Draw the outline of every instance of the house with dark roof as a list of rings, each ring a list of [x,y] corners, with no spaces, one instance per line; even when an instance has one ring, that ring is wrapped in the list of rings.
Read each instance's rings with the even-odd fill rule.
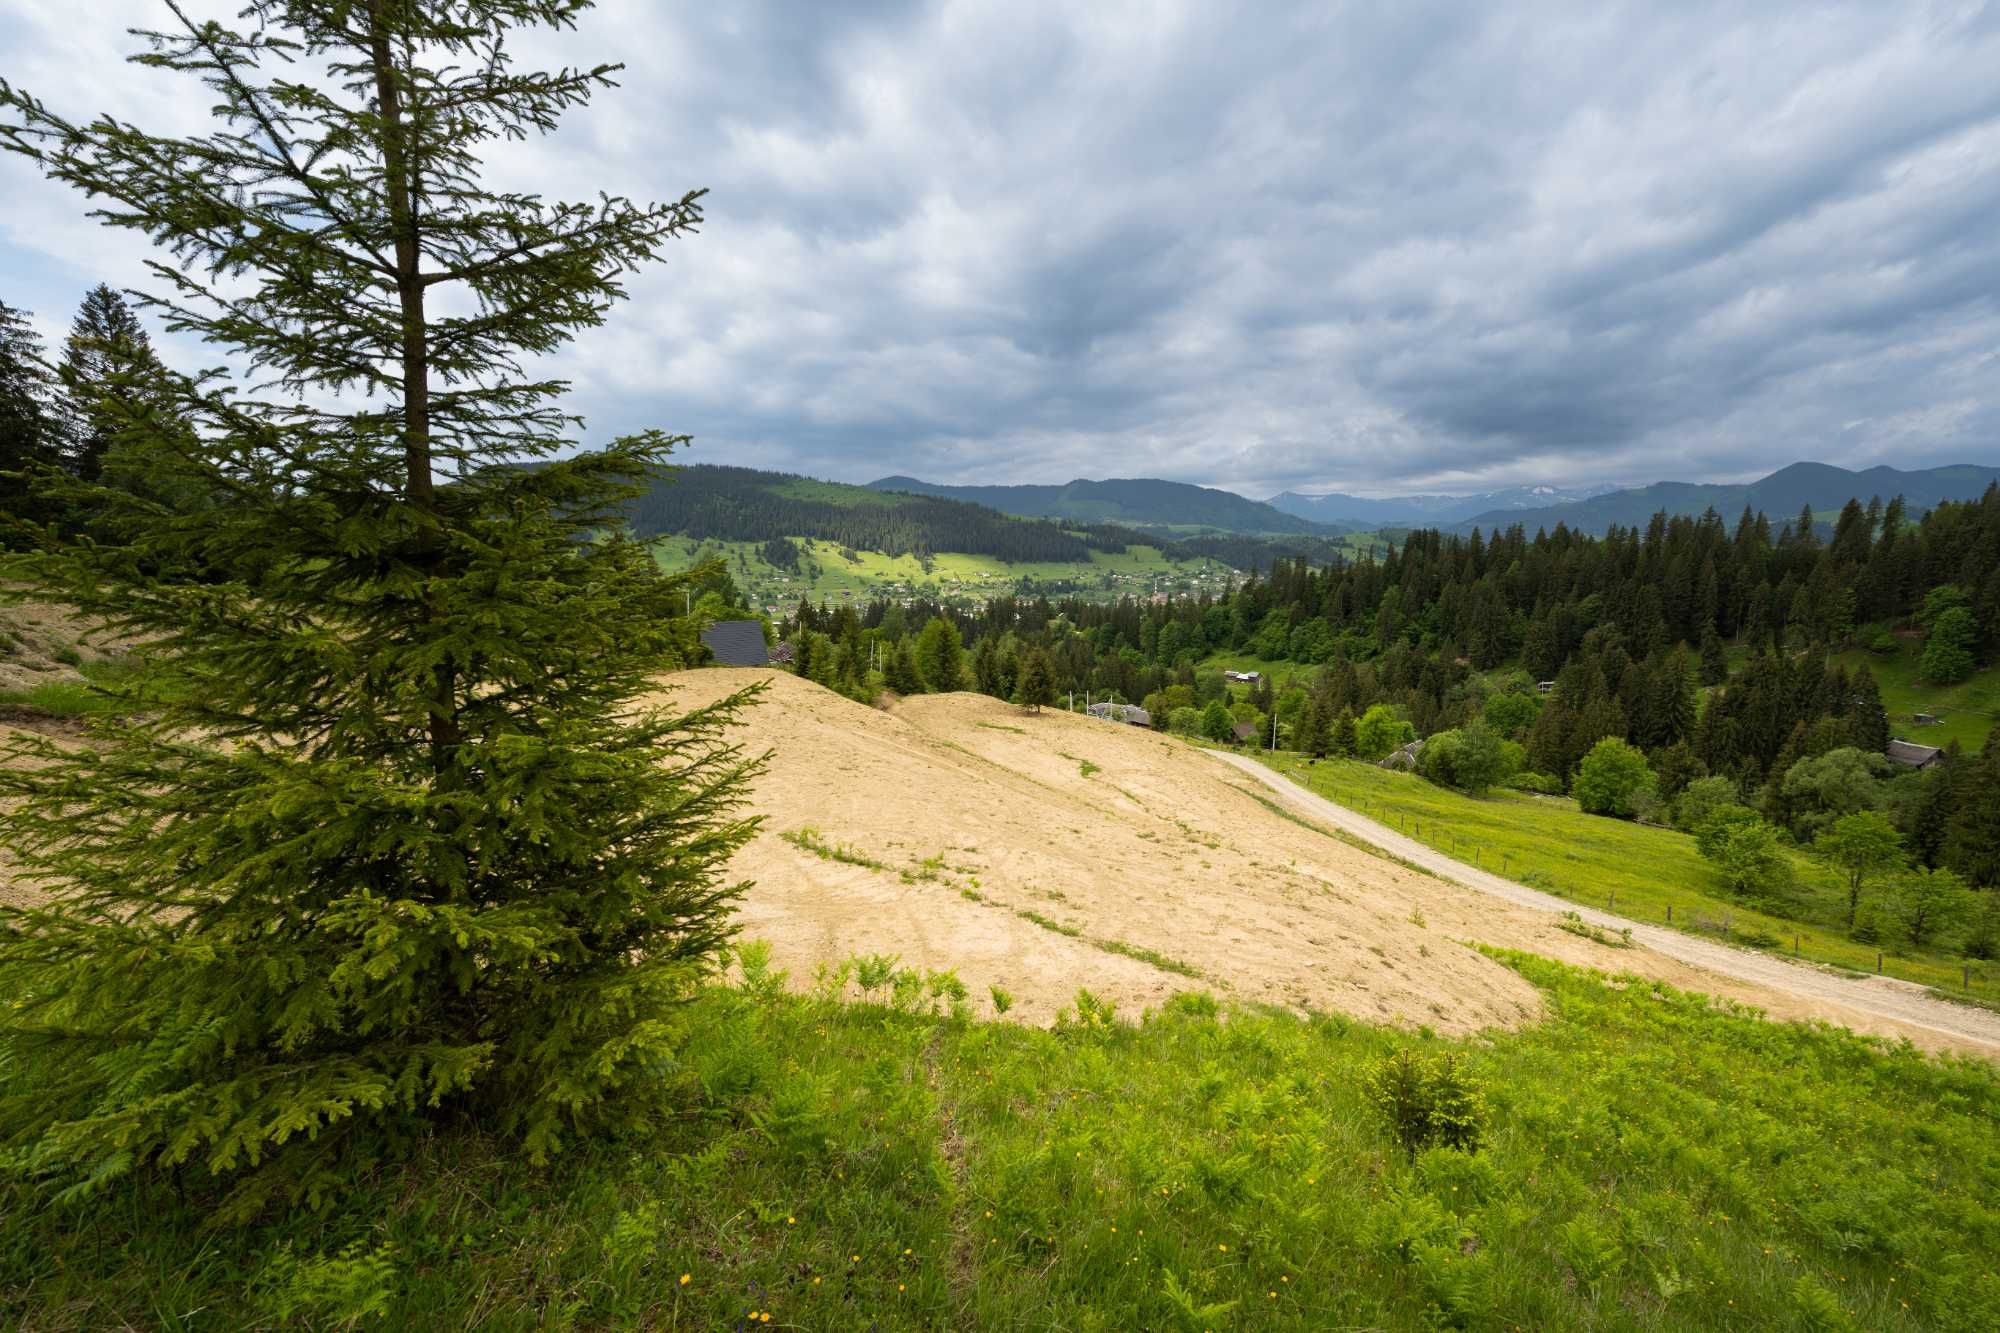
[[[700,632],[701,641],[709,650],[716,664],[730,666],[768,666],[770,658],[766,648],[762,623],[755,620],[718,621]]]
[[[1233,733],[1236,743],[1243,744],[1255,741],[1260,733],[1255,723],[1245,722],[1238,722],[1233,729]]]
[[[1090,715],[1101,720],[1122,722],[1132,725],[1146,727],[1151,726],[1151,716],[1147,710],[1136,705],[1097,702],[1089,705],[1087,710]]]
[[[1887,757],[1894,763],[1919,770],[1928,768],[1942,761],[1942,748],[1923,745],[1897,738],[1889,740],[1886,750]]]

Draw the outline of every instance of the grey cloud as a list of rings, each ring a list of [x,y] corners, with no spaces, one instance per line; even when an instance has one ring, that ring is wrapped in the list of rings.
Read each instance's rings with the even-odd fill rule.
[[[2000,399],[1991,371],[2000,291],[2000,9],[1990,5],[1908,4],[1390,6],[990,3],[660,5],[608,0],[571,36],[529,44],[524,60],[625,60],[624,83],[551,138],[496,155],[494,171],[553,197],[710,189],[707,227],[632,282],[633,302],[557,359],[596,435],[655,424],[697,436],[691,456],[861,480],[892,471],[980,482],[1149,474],[1264,492],[1321,487],[1366,491],[1754,475],[1806,455],[1851,465],[1993,459]],[[161,96],[111,63],[130,13],[31,0],[0,27],[21,68],[72,110],[161,111]],[[0,186],[24,201],[0,227],[0,295],[62,319],[98,265],[134,269],[136,253],[62,227],[79,203],[0,162]]]

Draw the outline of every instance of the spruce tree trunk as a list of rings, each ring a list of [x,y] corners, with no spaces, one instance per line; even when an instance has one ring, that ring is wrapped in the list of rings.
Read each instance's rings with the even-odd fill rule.
[[[402,97],[389,34],[383,22],[383,0],[369,0],[371,52],[382,128],[386,195],[393,237],[402,334],[402,411],[407,495],[414,504],[435,522],[437,511],[430,440],[427,327],[418,235],[418,196]],[[447,775],[455,748],[462,740],[455,701],[456,671],[448,658],[436,664],[427,724],[433,772],[441,779]],[[427,540],[426,565],[434,569],[444,555],[434,530]],[[426,592],[426,617],[434,622],[444,617],[433,594]]]

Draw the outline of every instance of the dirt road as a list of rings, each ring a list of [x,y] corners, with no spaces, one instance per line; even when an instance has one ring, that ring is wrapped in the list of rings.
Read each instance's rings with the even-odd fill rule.
[[[1851,978],[1747,949],[1733,947],[1564,900],[1459,861],[1304,788],[1291,779],[1245,756],[1210,750],[1210,754],[1260,781],[1301,813],[1340,829],[1454,882],[1523,907],[1575,912],[1586,921],[1611,930],[1630,929],[1634,941],[1690,966],[1813,1001],[1821,1001],[1983,1045],[2000,1054],[2000,1013],[1939,1000],[1914,984],[1893,979]]]

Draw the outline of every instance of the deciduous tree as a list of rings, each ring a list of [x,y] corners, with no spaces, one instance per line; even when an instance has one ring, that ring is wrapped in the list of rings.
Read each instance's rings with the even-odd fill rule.
[[[1866,882],[1871,876],[1901,865],[1905,859],[1900,835],[1888,820],[1872,809],[1838,817],[1817,839],[1813,849],[1843,872],[1847,885],[1847,925],[1853,926]]]

